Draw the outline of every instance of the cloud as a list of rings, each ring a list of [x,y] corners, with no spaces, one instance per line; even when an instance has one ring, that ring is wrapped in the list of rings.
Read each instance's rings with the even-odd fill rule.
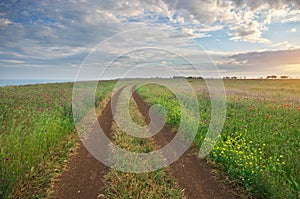
[[[2,3],[4,15],[8,18],[1,18],[0,24],[7,24],[12,23],[19,32],[26,34],[19,37],[23,38],[30,37],[40,40],[50,39],[52,43],[62,41],[64,44],[81,45],[93,43],[122,30],[127,27],[140,26],[139,21],[146,26],[154,26],[158,23],[163,23],[181,29],[189,35],[193,37],[202,37],[211,35],[203,32],[211,32],[220,30],[227,27],[229,28],[229,35],[232,40],[243,40],[253,42],[267,42],[267,39],[262,38],[262,32],[267,30],[266,25],[262,21],[257,19],[258,15],[254,12],[258,9],[266,9],[266,4],[273,9],[284,9],[288,7],[280,5],[287,5],[292,1],[281,1],[275,4],[272,0],[265,3],[258,1],[237,1],[233,0],[229,1],[209,0],[179,0],[175,2],[168,0],[150,0],[142,1],[134,0],[130,1],[124,0],[117,1],[109,0],[99,2],[95,1],[81,2],[80,5],[74,1],[52,1],[34,2],[36,1]],[[214,25],[215,21],[223,23],[222,25]],[[297,0],[294,5],[298,5]],[[14,27],[10,27],[10,32]]]
[[[269,18],[272,18],[273,21],[279,23],[288,23],[299,22],[300,20],[300,11],[299,7],[297,8],[286,7],[283,9],[277,10],[273,10],[275,9],[269,11]]]
[[[24,63],[24,61],[20,60],[0,60],[0,64],[1,62],[4,63],[18,63],[16,64]]]
[[[261,64],[265,65],[267,64],[272,65],[293,64],[300,64],[300,49],[296,49],[294,50],[287,50],[273,51],[255,52],[243,53],[235,55],[228,57],[229,59],[233,59],[238,62],[247,60],[249,64]]]
[[[272,48],[274,49],[281,50],[292,50],[299,49],[300,47],[300,45],[291,44],[290,42],[286,41],[282,42],[272,44]]]
[[[5,26],[11,24],[11,21],[5,18],[0,18],[0,26]]]
[[[297,32],[297,29],[295,28],[293,28],[289,31],[293,33]]]
[[[300,49],[295,49],[291,50],[265,51],[258,52],[238,53],[233,55],[229,55],[225,52],[223,56],[221,52],[218,55],[214,56],[215,62],[218,66],[219,70],[223,76],[236,76],[241,77],[245,76],[255,78],[259,76],[264,76],[276,74],[277,75],[287,75],[293,77],[300,75],[299,71],[300,67]]]
[[[267,7],[273,9],[282,9],[286,7],[288,5],[292,5],[298,8],[300,7],[300,2],[297,0],[267,0],[263,1],[247,0],[230,0],[238,7],[245,5],[252,9],[253,10],[257,10],[262,8],[263,7]]]
[[[296,0],[269,0],[265,1],[245,0],[179,0],[175,1],[167,0],[123,0],[83,1],[67,0],[37,1],[29,0],[27,1],[0,1],[0,38],[1,42],[0,49],[0,60],[7,60],[1,62],[0,66],[14,67],[18,64],[30,67],[34,65],[46,67],[50,70],[57,70],[74,69],[74,65],[79,66],[91,49],[117,33],[134,29],[151,27],[161,29],[155,34],[126,34],[115,41],[105,49],[105,61],[129,49],[136,40],[143,39],[144,43],[140,44],[141,48],[144,44],[151,45],[158,45],[162,48],[172,50],[179,49],[184,56],[191,57],[197,61],[205,63],[196,59],[202,54],[201,50],[197,45],[196,39],[206,39],[218,33],[220,38],[232,40],[237,42],[242,41],[271,45],[277,49],[296,49],[295,45],[288,42],[274,43],[263,36],[272,22],[283,23],[300,22],[300,3]],[[246,64],[253,63],[251,59],[247,61],[238,59],[238,57],[231,57],[231,64]],[[132,55],[127,59],[143,61],[143,54],[136,58]],[[155,59],[156,54],[151,59],[160,64],[161,59]],[[168,63],[177,64],[168,58]]]
[[[219,69],[225,73],[223,74],[234,74],[238,73],[243,74],[266,75],[275,74],[273,73],[280,74],[286,74],[292,76],[299,74],[300,60],[300,49],[295,49],[293,50],[266,51],[261,52],[257,52],[241,53],[230,56],[224,57],[217,62]]]

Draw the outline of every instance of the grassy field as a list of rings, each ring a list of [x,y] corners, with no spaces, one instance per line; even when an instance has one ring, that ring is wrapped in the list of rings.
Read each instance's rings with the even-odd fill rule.
[[[80,119],[75,112],[72,112],[72,95],[73,83],[59,83],[53,84],[18,86],[0,87],[0,94],[1,98],[0,107],[0,198],[41,198],[45,196],[50,180],[57,172],[61,172],[61,167],[74,145],[78,140],[74,125],[74,119]],[[97,101],[102,100],[113,87],[115,82],[102,82],[98,87],[96,94]],[[84,86],[89,86],[89,83],[84,83]]]
[[[208,156],[208,160],[228,176],[233,183],[243,186],[259,198],[300,198],[300,161],[299,157],[300,149],[300,80],[224,80],[227,96],[227,108],[225,124],[218,142]],[[0,110],[0,198],[43,198],[50,183],[51,178],[61,171],[62,166],[78,139],[74,125],[74,119],[80,121],[79,114],[72,112],[72,83],[1,87],[0,92],[1,99]],[[146,177],[141,175],[124,173],[112,169],[105,179],[113,186],[106,188],[105,197],[121,197],[123,193],[130,193],[130,189],[140,188],[151,183],[153,191],[145,193],[157,197],[167,194],[173,197],[181,197],[181,190],[177,189],[164,169],[149,173]],[[181,120],[181,111],[178,102],[166,88],[152,84],[139,87],[138,91],[148,104],[161,104],[167,111],[167,121],[172,127],[177,127]],[[204,81],[200,80],[191,80],[190,82],[197,94],[201,116],[198,130],[193,146],[200,148],[207,131],[210,120],[210,101]],[[126,135],[114,125],[114,142],[127,150],[139,151],[156,149],[151,139],[145,142]],[[99,85],[96,94],[96,101],[101,101],[113,88],[116,83],[107,81]],[[130,110],[137,123],[142,123],[135,104],[133,103]],[[89,87],[89,83],[83,83],[82,89]],[[139,147],[140,141],[146,148]],[[133,142],[136,148],[132,148]],[[183,89],[178,85],[178,89]]]
[[[213,162],[226,172],[226,173],[235,184],[240,184],[259,198],[300,198],[300,161],[299,157],[300,149],[300,97],[300,80],[224,80],[227,96],[227,111],[225,124],[218,142],[208,156],[208,160]],[[141,96],[150,104],[160,104],[164,106],[168,113],[167,118],[167,122],[175,127],[179,125],[181,117],[180,108],[178,103],[171,93],[164,87],[153,84],[140,87],[138,91]],[[200,148],[207,131],[210,120],[210,101],[204,81],[200,80],[191,80],[190,82],[197,93],[201,117],[197,134],[194,145]]]

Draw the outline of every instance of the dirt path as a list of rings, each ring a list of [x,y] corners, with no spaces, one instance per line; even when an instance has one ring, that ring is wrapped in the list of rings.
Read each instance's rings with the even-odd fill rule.
[[[103,193],[104,189],[104,185],[103,178],[109,170],[109,168],[90,155],[86,148],[81,144],[76,155],[72,157],[66,171],[62,175],[59,179],[59,181],[54,184],[54,198],[57,199],[76,199],[74,198],[87,199],[98,198],[99,194]],[[111,139],[111,129],[113,118],[111,105],[111,101],[109,101],[98,120],[101,127],[105,134]],[[113,96],[112,100],[117,100],[122,88]]]
[[[105,175],[109,172],[109,168],[91,156],[84,146],[81,144],[77,154],[71,159],[66,171],[60,176],[59,180],[55,183],[53,188],[54,192],[54,198],[59,199],[80,198],[85,199],[98,198],[99,195],[104,193],[104,188],[106,187],[103,181]],[[217,181],[211,173],[211,169],[207,166],[205,161],[198,158],[194,149],[188,149],[180,159],[170,165],[168,169],[170,173],[178,182],[180,187],[184,189],[184,194],[188,199],[211,198],[235,198],[230,194],[230,190],[223,184]],[[112,112],[114,112],[111,107],[111,101],[109,101],[98,120],[100,125],[107,136],[111,139],[112,137],[112,125],[113,117]],[[168,144],[173,138],[175,133],[166,124],[161,131],[161,132],[154,136],[155,141],[159,148]],[[135,92],[133,96],[136,102],[140,112],[148,125],[150,122],[150,118],[148,114],[149,107]],[[122,88],[113,96],[112,100],[117,100]]]
[[[211,173],[211,169],[207,165],[205,161],[198,158],[196,151],[190,148],[180,158],[169,166],[170,174],[175,178],[176,178],[181,188],[184,188],[185,196],[190,199],[199,199],[203,198],[207,199],[216,198],[235,198],[230,192],[229,188],[223,184],[217,181],[215,177]],[[161,131],[153,137],[160,148],[168,144],[174,137],[175,134],[166,124]],[[134,93],[133,96],[136,102],[141,113],[145,118],[147,124],[151,123],[150,122],[150,118],[148,114],[149,110],[149,106],[145,103],[137,93]]]

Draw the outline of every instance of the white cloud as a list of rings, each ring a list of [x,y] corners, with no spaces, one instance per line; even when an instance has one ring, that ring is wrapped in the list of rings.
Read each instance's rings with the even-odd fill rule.
[[[196,30],[198,29],[192,28],[182,28],[182,30],[186,37],[187,36],[191,38],[199,38],[210,37],[210,35],[204,32],[198,31]]]
[[[1,62],[4,63],[15,63],[13,64],[17,63],[15,64],[21,64],[25,62],[21,60],[14,60],[10,59],[12,60],[0,60],[0,64]]]
[[[300,45],[292,44],[290,42],[286,41],[278,43],[276,43],[272,44],[272,48],[278,50],[291,50],[300,49]]]
[[[297,10],[296,8],[292,9],[291,7],[286,7],[283,9],[277,10],[273,10],[275,9],[269,11],[269,14],[274,22],[283,23],[299,22],[300,20],[300,11],[299,7]]]
[[[0,26],[3,26],[11,24],[11,21],[8,19],[4,18],[0,18]]]
[[[297,32],[297,29],[295,28],[293,28],[289,31],[293,33]]]

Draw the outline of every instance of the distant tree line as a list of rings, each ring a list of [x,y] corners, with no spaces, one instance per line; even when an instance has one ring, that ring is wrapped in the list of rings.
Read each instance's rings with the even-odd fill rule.
[[[173,79],[203,79],[203,77],[193,76],[186,76],[188,77],[182,76],[173,76]]]
[[[283,79],[287,79],[290,77],[285,75],[279,77],[275,75],[269,75],[271,76],[267,76],[266,79],[277,79],[278,78]]]
[[[197,77],[193,76],[189,76],[185,78],[188,79],[203,79],[203,77]]]
[[[222,78],[225,79],[239,79],[235,76],[231,77],[227,76]]]
[[[203,77],[195,76],[173,76],[173,79],[203,79]],[[265,79],[287,79],[290,77],[285,75],[280,76],[274,75],[268,75],[270,76],[266,76]],[[222,78],[225,79],[247,79],[247,77],[246,76],[242,77],[230,76],[226,76]],[[263,77],[259,77],[258,79],[264,79]]]
[[[283,79],[288,79],[289,77],[290,76],[282,75],[283,76],[269,75],[271,76],[266,76],[266,79],[280,79],[278,78]],[[228,76],[225,76],[227,77],[223,77],[223,79],[247,79],[246,76],[242,77],[239,78],[235,76],[230,76],[232,77]],[[258,79],[263,79],[263,77],[261,77]]]

